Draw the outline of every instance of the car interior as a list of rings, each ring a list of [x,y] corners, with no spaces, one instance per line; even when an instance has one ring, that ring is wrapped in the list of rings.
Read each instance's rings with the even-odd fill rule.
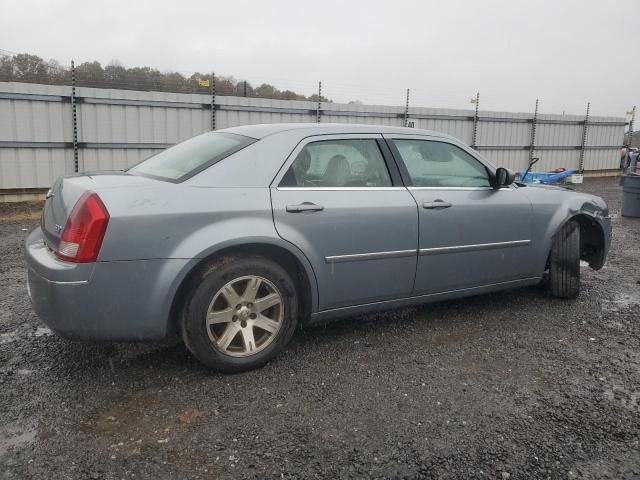
[[[375,141],[369,140],[344,140],[346,141],[329,142],[325,141],[310,143],[302,149],[283,178],[280,186],[317,187],[372,187],[391,186],[391,180],[383,158]]]

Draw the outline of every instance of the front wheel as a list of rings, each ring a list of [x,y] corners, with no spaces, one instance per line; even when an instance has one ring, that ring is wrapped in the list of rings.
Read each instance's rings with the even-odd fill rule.
[[[263,366],[285,347],[295,331],[298,311],[296,290],[288,273],[277,264],[263,257],[225,258],[212,262],[206,269],[183,311],[182,334],[185,344],[198,360],[209,367],[221,372],[232,373],[253,369]]]
[[[563,225],[556,235],[551,249],[549,269],[549,284],[551,295],[561,298],[576,298],[580,290],[580,228],[578,223],[574,221],[570,221]]]

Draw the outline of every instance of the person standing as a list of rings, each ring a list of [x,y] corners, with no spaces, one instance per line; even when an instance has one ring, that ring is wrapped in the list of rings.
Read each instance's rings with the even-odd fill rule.
[[[639,165],[640,151],[636,148],[630,150],[628,154],[629,159],[627,173],[633,175],[640,175]]]

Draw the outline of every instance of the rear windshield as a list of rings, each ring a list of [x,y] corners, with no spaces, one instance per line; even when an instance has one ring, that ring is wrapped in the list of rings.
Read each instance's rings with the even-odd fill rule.
[[[234,134],[219,132],[210,132],[192,138],[165,150],[128,169],[129,173],[140,175],[176,182],[182,181],[194,175],[256,141],[252,138]]]

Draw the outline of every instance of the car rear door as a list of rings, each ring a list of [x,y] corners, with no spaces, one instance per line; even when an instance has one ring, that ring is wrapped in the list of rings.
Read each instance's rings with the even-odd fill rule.
[[[319,291],[319,309],[324,310],[410,296],[413,287],[417,257],[418,235],[418,212],[414,198],[402,184],[399,173],[386,144],[379,133],[355,135],[325,135],[306,138],[296,147],[272,184],[271,192],[275,226],[280,236],[300,248],[313,265]]]
[[[418,204],[420,228],[419,253],[414,294],[424,294],[456,290],[513,281],[533,276],[534,264],[531,255],[532,223],[532,205],[524,193],[514,186],[495,189],[490,186],[489,173],[493,167],[479,159],[472,150],[439,137],[393,136],[385,135],[410,191]]]

